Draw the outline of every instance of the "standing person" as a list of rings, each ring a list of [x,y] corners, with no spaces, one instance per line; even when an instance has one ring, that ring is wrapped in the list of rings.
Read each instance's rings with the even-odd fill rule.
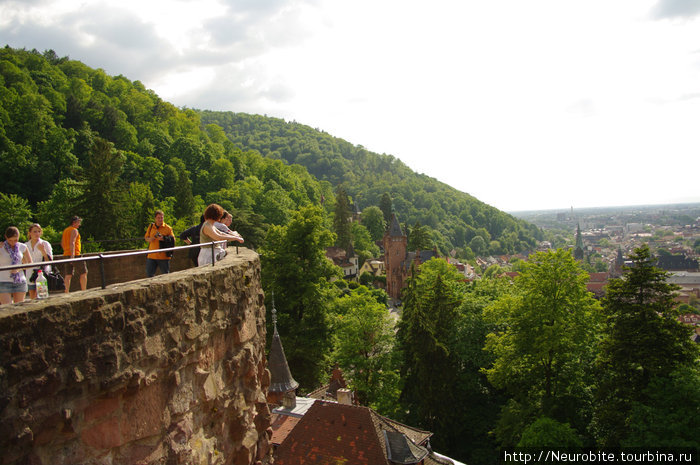
[[[149,226],[144,238],[149,244],[148,250],[156,250],[160,248],[162,243],[168,236],[172,237],[172,244],[174,247],[174,235],[171,227],[164,222],[164,213],[158,209],[155,213],[154,222]],[[170,263],[171,257],[164,252],[156,252],[147,255],[146,266],[146,273],[148,277],[153,277],[159,267],[162,275],[169,273]]]
[[[25,296],[28,288],[26,277],[24,271],[20,269],[14,270],[6,270],[0,272],[0,305],[8,304],[14,301],[16,303],[24,301]],[[18,228],[11,226],[6,229],[5,234],[5,240],[0,247],[0,266],[18,265],[22,263],[32,263],[32,259],[26,245],[19,242],[19,232]]]
[[[43,261],[49,261],[53,260],[53,254],[51,244],[40,238],[43,232],[42,227],[37,223],[35,223],[30,226],[28,233],[29,239],[25,244],[28,248],[33,263],[39,263]],[[35,267],[28,283],[29,296],[32,300],[36,298],[36,285],[35,281],[39,270],[41,269],[44,273],[50,271],[51,264],[43,267],[39,266]]]
[[[78,258],[81,254],[81,238],[78,230],[83,220],[78,216],[72,217],[70,225],[63,231],[61,243],[63,250],[64,258]],[[87,284],[87,267],[85,261],[77,261],[79,262],[66,263],[64,267],[64,271],[65,293],[69,293],[72,276],[76,271],[79,273],[79,281],[81,290],[86,290]]]
[[[184,231],[179,235],[180,239],[188,245],[199,244],[200,236],[200,231],[202,226],[204,222],[204,217],[202,214],[200,217],[200,223],[191,227]],[[188,249],[188,255],[195,267],[198,266],[198,262],[199,248],[193,248]]]
[[[204,213],[204,222],[200,231],[200,244],[208,243],[214,241],[223,241],[221,240],[231,241],[235,240],[240,242],[244,241],[242,237],[221,232],[215,227],[215,223],[221,219],[224,211],[222,207],[217,204],[211,204],[206,209]],[[209,247],[201,247],[198,258],[198,262],[199,266],[208,264],[212,264],[212,252]],[[217,245],[214,254],[214,259],[218,261],[222,259],[226,254],[225,248],[221,245]]]

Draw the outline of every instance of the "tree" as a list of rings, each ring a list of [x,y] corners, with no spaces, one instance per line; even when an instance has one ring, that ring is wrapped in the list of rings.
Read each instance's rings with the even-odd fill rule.
[[[376,206],[370,206],[362,211],[361,218],[361,222],[367,229],[370,233],[372,241],[377,241],[382,239],[386,228],[386,224],[381,210]]]
[[[385,305],[381,304],[366,288],[360,287],[349,295],[340,297],[335,304],[337,317],[333,358],[350,378],[352,386],[361,404],[374,408],[385,414],[395,410],[398,397],[398,372],[393,365],[392,353],[394,337],[394,325]]]
[[[12,226],[18,227],[21,233],[24,233],[31,222],[32,213],[27,200],[14,194],[8,194],[0,193],[0,231],[3,235],[7,227]]]
[[[193,194],[192,182],[190,179],[188,170],[181,169],[178,173],[177,183],[175,187],[175,216],[178,218],[183,218],[188,219],[191,221],[195,219],[195,202]]]
[[[604,313],[607,319],[597,364],[601,374],[597,388],[594,428],[598,441],[605,446],[618,446],[630,433],[629,425],[632,408],[635,403],[646,404],[645,391],[653,379],[667,377],[680,366],[693,364],[699,353],[690,339],[691,328],[678,321],[674,298],[677,287],[666,282],[667,273],[653,266],[648,245],[635,249],[630,258],[633,264],[622,278],[610,280],[603,302]]]
[[[333,221],[334,231],[336,234],[336,245],[345,250],[349,250],[352,243],[351,225],[350,222],[351,212],[348,198],[344,188],[342,186],[338,186],[336,193],[336,202]]]
[[[82,186],[79,182],[72,179],[65,179],[54,185],[51,194],[47,200],[38,203],[38,220],[44,226],[50,225],[57,230],[62,231],[67,225],[69,220],[75,213],[76,206],[83,193]]]
[[[486,371],[489,381],[495,386],[506,390],[513,398],[500,418],[497,434],[504,445],[516,445],[523,428],[540,416],[546,416],[561,422],[571,423],[579,432],[584,432],[588,419],[579,417],[590,402],[587,394],[587,381],[594,357],[591,343],[596,337],[600,314],[599,304],[586,289],[588,275],[565,249],[534,254],[516,279],[514,293],[499,299],[486,310],[486,317],[499,328],[487,336],[485,348],[495,356],[493,366]],[[518,423],[511,423],[514,418]]]
[[[492,464],[494,451],[497,447],[492,430],[498,419],[504,399],[502,391],[493,387],[488,381],[484,371],[493,364],[494,354],[484,350],[486,336],[496,328],[484,318],[484,310],[497,299],[511,292],[512,285],[508,279],[495,278],[475,280],[467,285],[455,324],[456,334],[453,351],[458,361],[455,367],[458,378],[454,386],[455,397],[461,400],[455,405],[455,415],[459,420],[451,425],[448,449],[443,449],[451,456],[458,457],[466,463],[477,465]]]
[[[125,159],[120,152],[114,149],[112,144],[108,141],[99,137],[94,139],[87,166],[83,173],[83,194],[77,209],[84,218],[82,230],[85,236],[92,236],[98,240],[124,239],[119,235],[127,222],[131,221],[127,214],[127,208],[126,195],[128,186],[124,184],[120,178]],[[114,248],[113,244],[108,247]]]
[[[385,224],[390,224],[393,212],[392,201],[391,197],[387,191],[382,196],[379,207],[383,214]]]
[[[420,222],[416,222],[414,226],[410,231],[407,242],[407,248],[409,251],[426,250],[432,250],[434,245],[431,236],[429,227],[420,225]]]
[[[449,443],[458,415],[454,408],[458,401],[455,390],[459,361],[453,348],[456,335],[455,331],[462,291],[462,277],[456,269],[443,260],[432,259],[420,266],[420,274],[412,267],[412,275],[405,290],[403,314],[399,324],[398,341],[403,362],[401,371],[403,384],[401,395],[402,408],[407,411],[407,419],[410,423],[434,432],[436,439],[435,444],[444,450]]]
[[[651,445],[662,447],[700,447],[700,438],[697,433],[700,429],[700,416],[688,412],[697,412],[700,408],[700,368],[696,365],[684,365],[677,369],[668,376],[659,376],[652,378],[643,393],[644,401],[634,401],[631,405],[629,419],[629,434],[620,443],[625,447],[647,447]]]
[[[361,267],[365,260],[370,258],[377,257],[381,254],[379,248],[371,239],[370,232],[361,224],[354,222],[351,225],[351,230],[353,247],[360,260],[358,265]]]
[[[568,424],[559,422],[551,418],[545,417],[541,417],[536,420],[523,431],[521,439],[517,445],[524,448],[555,448],[580,447],[583,445],[575,430]]]
[[[223,158],[213,161],[211,169],[211,183],[210,181],[209,191],[217,191],[221,189],[226,189],[234,187],[235,177],[235,171],[232,163],[228,159]]]
[[[475,236],[469,243],[469,248],[477,255],[483,255],[487,250],[487,244],[483,237],[479,236]]]
[[[272,226],[268,231],[265,245],[260,248],[263,287],[269,297],[274,292],[278,318],[278,329],[285,345],[285,350],[290,368],[295,378],[304,389],[313,389],[319,385],[331,344],[329,308],[337,293],[329,280],[333,277],[340,277],[340,270],[325,257],[325,248],[333,244],[334,236],[325,225],[321,207],[307,206],[294,213],[293,217],[286,226]]]

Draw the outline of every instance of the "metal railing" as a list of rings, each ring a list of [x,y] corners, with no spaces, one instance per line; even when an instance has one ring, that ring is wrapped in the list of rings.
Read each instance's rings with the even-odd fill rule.
[[[211,247],[212,259],[212,267],[216,262],[216,256],[217,244],[226,244],[230,241],[222,240],[217,241],[159,249],[143,250],[124,252],[114,251],[116,252],[99,253],[93,256],[81,256],[77,258],[70,259],[64,259],[20,264],[0,267],[0,271],[21,269],[22,270],[31,270],[49,265],[57,265],[66,263],[96,261],[99,260],[99,264],[101,279],[101,288],[106,289],[106,283],[104,265],[104,260],[107,259],[150,254],[154,253],[188,249],[195,248],[201,248],[207,246]],[[238,254],[238,246],[236,246],[236,254]]]

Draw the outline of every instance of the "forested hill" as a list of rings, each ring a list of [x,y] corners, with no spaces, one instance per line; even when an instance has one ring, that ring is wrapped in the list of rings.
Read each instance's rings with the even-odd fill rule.
[[[443,183],[425,175],[416,173],[394,156],[374,153],[306,125],[265,116],[228,112],[201,111],[202,121],[207,124],[216,124],[222,127],[230,140],[245,150],[255,150],[267,157],[283,160],[290,164],[300,164],[320,180],[328,181],[335,186],[342,185],[360,209],[379,204],[383,195],[389,192],[400,221],[412,227],[417,223],[432,228],[434,240],[443,251],[471,246],[477,254],[491,253],[496,254],[517,252],[533,248],[538,240],[542,240],[542,232],[532,224],[515,218]],[[484,241],[474,239],[481,236]]]
[[[0,192],[0,228],[13,225],[23,228],[35,220],[48,227],[45,235],[54,242],[73,214],[85,218],[81,230],[86,239],[103,240],[101,248],[119,248],[118,244],[105,241],[141,237],[156,208],[166,211],[166,221],[179,231],[196,222],[205,205],[215,201],[234,213],[237,227],[253,246],[262,244],[269,225],[286,224],[295,211],[307,205],[324,205],[329,226],[335,200],[335,185],[342,184],[362,209],[379,204],[383,195],[388,192],[401,221],[412,227],[419,221],[444,253],[456,248],[466,255],[515,252],[532,248],[542,232],[534,226],[514,218],[427,176],[416,174],[394,157],[375,154],[309,127],[272,118],[234,113],[218,113],[176,108],[139,83],[122,76],[112,76],[50,51],[42,53],[5,47],[0,50]]]

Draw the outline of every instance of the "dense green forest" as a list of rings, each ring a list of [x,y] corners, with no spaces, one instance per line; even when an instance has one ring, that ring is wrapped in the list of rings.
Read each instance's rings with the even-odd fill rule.
[[[2,84],[0,99],[0,149],[3,153],[0,193],[17,196],[5,200],[16,208],[27,207],[40,222],[59,230],[74,211],[82,209],[86,235],[98,241],[139,236],[155,204],[166,212],[166,219],[178,228],[194,222],[205,203],[218,202],[236,214],[238,228],[249,235],[252,244],[258,246],[269,224],[285,224],[293,211],[303,205],[324,203],[329,212],[333,210],[335,188],[341,185],[360,209],[379,205],[386,194],[408,232],[418,224],[443,254],[455,249],[462,257],[530,251],[543,236],[538,228],[487,205],[436,180],[414,172],[393,156],[376,154],[312,128],[274,118],[229,112],[219,113],[176,108],[145,87],[122,76],[113,77],[50,51],[43,54],[6,48],[0,52],[0,77]],[[93,205],[90,200],[109,197],[109,202]],[[96,144],[97,139],[108,141],[110,146]]]
[[[130,244],[108,242],[141,237],[156,208],[166,211],[166,220],[178,233],[197,221],[206,204],[216,202],[233,213],[236,226],[251,246],[260,246],[269,225],[287,223],[292,212],[305,205],[320,204],[324,198],[331,209],[335,197],[331,185],[317,180],[299,165],[289,166],[282,161],[264,157],[257,152],[236,147],[218,126],[202,124],[198,112],[179,109],[164,101],[137,81],[133,82],[122,76],[113,77],[76,61],[57,57],[55,53],[6,49],[0,51],[0,167],[4,174],[0,180],[0,226],[16,225],[23,229],[31,221],[36,220],[46,227],[49,241],[64,228],[72,215],[78,214],[85,219],[81,232],[93,248],[124,248]]]
[[[369,206],[379,206],[383,195],[388,192],[399,219],[410,228],[417,223],[431,229],[433,241],[444,254],[455,248],[468,258],[472,255],[515,253],[534,249],[537,240],[542,240],[542,232],[531,224],[515,218],[447,185],[425,175],[416,173],[394,156],[377,154],[316,129],[294,122],[287,122],[277,118],[239,113],[202,111],[202,122],[220,125],[233,143],[241,148],[255,150],[268,157],[303,166],[318,179],[342,186],[361,210]],[[485,240],[472,242],[479,235]]]
[[[534,254],[519,266],[520,276],[513,281],[485,273],[484,279],[470,283],[443,259],[433,259],[411,270],[398,326],[386,310],[386,292],[341,279],[341,270],[324,257],[326,246],[351,244],[364,257],[380,253],[373,242],[380,236],[393,209],[408,228],[411,248],[426,248],[435,243],[443,252],[455,249],[463,255],[529,250],[541,236],[540,230],[426,176],[416,174],[392,156],[375,154],[300,124],[260,116],[177,109],[137,82],[46,52],[6,49],[0,50],[0,228],[16,224],[23,232],[31,221],[40,221],[52,243],[75,213],[85,218],[81,230],[88,249],[145,247],[142,236],[156,209],[161,209],[176,233],[197,222],[206,204],[216,201],[233,213],[235,227],[260,254],[267,309],[275,298],[279,329],[292,373],[304,393],[323,384],[335,363],[342,368],[359,400],[391,418],[432,431],[433,448],[472,465],[495,463],[499,446],[698,446],[698,409],[700,382],[697,346],[690,341],[690,329],[677,322],[672,286],[665,284],[665,274],[653,267],[648,248],[640,248],[630,257],[635,264],[623,279],[613,280],[603,302],[595,301],[586,290],[587,273],[565,250]],[[353,201],[362,209],[362,224],[347,222]]]

